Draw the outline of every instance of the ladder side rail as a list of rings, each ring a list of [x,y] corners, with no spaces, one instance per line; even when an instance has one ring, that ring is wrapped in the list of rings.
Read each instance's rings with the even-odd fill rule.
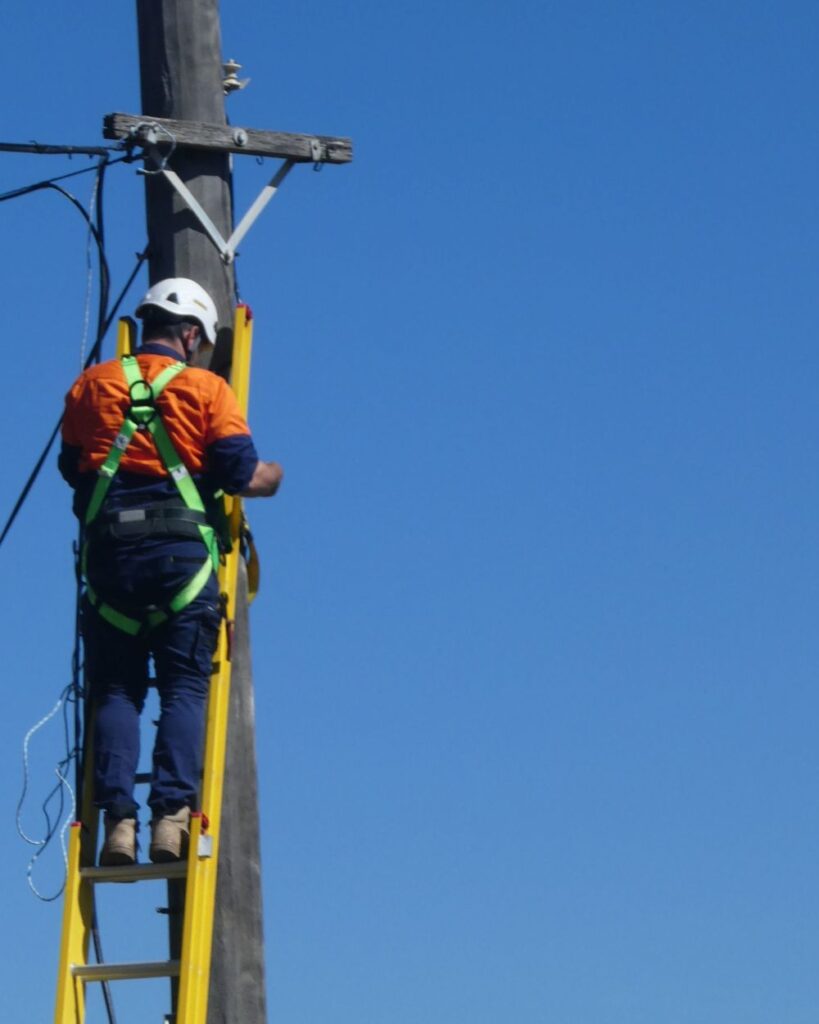
[[[85,1017],[85,993],[84,982],[73,974],[72,967],[87,967],[94,914],[94,895],[91,882],[83,875],[84,867],[94,862],[99,815],[93,801],[93,774],[91,738],[93,731],[93,710],[86,696],[84,719],[82,781],[82,797],[78,820],[72,824],[69,836],[66,880],[63,898],[63,912],[55,1010],[55,1024],[83,1024]]]
[[[241,500],[237,495],[228,510],[233,546],[219,572],[220,591],[227,596],[227,618],[221,630],[217,650],[218,667],[211,680],[207,717],[201,805],[202,813],[192,816],[185,903],[176,1024],[206,1024],[218,864],[220,826],[228,724],[231,672],[229,641],[230,621],[235,609],[240,548]],[[231,382],[243,415],[247,414],[252,326],[249,308],[240,304],[235,313]]]
[[[55,1024],[83,1024],[85,1017],[85,995],[84,982],[74,976],[73,967],[86,967],[92,918],[91,888],[88,881],[83,879],[80,872],[83,841],[81,822],[74,822],[70,830],[68,853],[68,865],[63,908],[63,920],[55,1014]]]
[[[136,324],[132,317],[121,317],[118,322],[118,326],[116,342],[116,358],[121,359],[125,356],[129,356],[134,354],[136,350]]]

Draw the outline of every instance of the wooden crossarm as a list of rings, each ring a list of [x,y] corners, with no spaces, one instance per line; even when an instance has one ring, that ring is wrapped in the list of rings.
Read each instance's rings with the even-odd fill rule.
[[[132,139],[137,145],[155,145],[161,148],[170,147],[172,138],[177,146],[195,149],[274,157],[303,162],[342,164],[352,161],[352,141],[348,138],[286,133],[139,115],[113,113],[105,116],[103,124],[104,138],[122,140]],[[158,125],[158,131],[151,132],[150,125]]]

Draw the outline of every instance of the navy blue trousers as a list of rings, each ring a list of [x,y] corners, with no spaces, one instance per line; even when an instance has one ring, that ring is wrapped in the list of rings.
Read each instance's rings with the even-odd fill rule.
[[[153,751],[149,805],[155,817],[174,812],[183,806],[196,807],[201,778],[207,693],[220,622],[218,583],[214,574],[198,597],[179,613],[146,634],[131,636],[109,624],[86,603],[83,621],[86,673],[94,709],[94,803],[116,818],[135,817],[139,807],[134,790],[140,755],[140,719],[149,686],[149,658],[153,660],[161,710]],[[126,614],[149,604],[163,604],[182,588],[205,558],[202,544],[179,542],[142,551],[141,557],[125,557],[128,552],[96,552],[89,564],[89,578],[99,596]]]

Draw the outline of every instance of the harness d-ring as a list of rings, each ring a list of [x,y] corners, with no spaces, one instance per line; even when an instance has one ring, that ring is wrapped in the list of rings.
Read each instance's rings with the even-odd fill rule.
[[[137,424],[138,429],[143,430],[147,429],[157,414],[154,391],[151,383],[143,379],[133,380],[129,387],[129,397],[130,403],[127,413],[128,418]],[[142,396],[136,396],[133,390],[138,388],[143,388]]]

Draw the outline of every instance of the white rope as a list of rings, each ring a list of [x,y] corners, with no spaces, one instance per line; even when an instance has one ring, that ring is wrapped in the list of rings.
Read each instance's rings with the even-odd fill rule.
[[[69,811],[60,830],[60,837],[65,871],[62,883],[55,894],[47,896],[40,892],[33,880],[33,873],[36,862],[57,830],[49,828],[45,838],[37,839],[28,834],[22,825],[22,811],[29,785],[29,750],[32,737],[58,713],[66,702],[71,687],[67,687],[51,710],[29,729],[23,741],[23,787],[17,807],[16,822],[18,835],[28,844],[37,848],[28,865],[27,872],[27,882],[35,896],[45,902],[55,901],[63,893],[68,871],[68,857],[66,839],[66,832],[74,819],[76,811],[76,797],[73,788],[59,765],[54,768],[59,783],[46,800],[46,807],[53,793],[67,790],[70,797]],[[69,755],[68,762],[73,759]]]
[[[32,736],[43,727],[57,714],[64,704],[65,696],[65,691],[52,709],[33,726],[28,731],[23,742],[23,787],[17,809],[17,831],[21,838],[30,845],[43,845],[47,840],[39,840],[28,836],[22,826],[21,816],[23,804],[27,793],[29,781],[29,749]]]

